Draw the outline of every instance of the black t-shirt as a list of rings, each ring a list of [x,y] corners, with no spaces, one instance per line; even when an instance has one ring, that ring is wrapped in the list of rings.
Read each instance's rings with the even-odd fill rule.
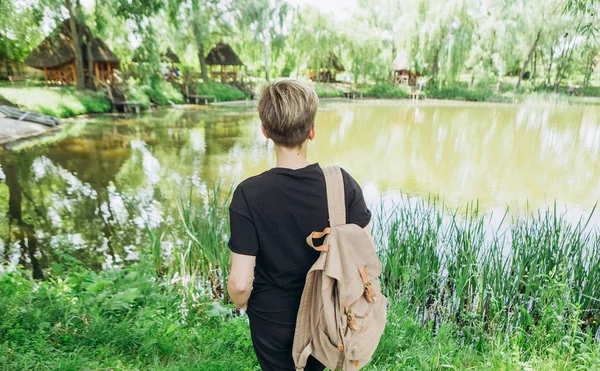
[[[325,179],[323,172],[318,164],[313,164],[301,169],[274,168],[244,181],[235,190],[230,207],[230,217],[231,235],[229,246],[234,253],[256,256],[255,275],[253,289],[248,306],[248,312],[265,320],[282,325],[291,325],[295,323],[299,302],[307,273],[320,254],[306,244],[306,238],[312,231],[320,231],[329,226]],[[370,222],[371,214],[365,203],[360,186],[346,171],[342,170],[344,185],[347,214],[346,221],[364,227]]]

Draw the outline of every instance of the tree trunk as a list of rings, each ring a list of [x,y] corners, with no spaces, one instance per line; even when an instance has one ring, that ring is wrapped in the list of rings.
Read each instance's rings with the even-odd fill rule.
[[[269,81],[269,63],[268,46],[267,39],[265,35],[263,33],[263,55],[265,71],[265,75],[266,81]]]
[[[204,50],[202,45],[198,45],[198,59],[199,59],[202,76],[204,82],[208,82],[209,80],[206,62],[204,55]]]
[[[36,256],[37,246],[37,240],[33,226],[29,224],[23,219],[22,210],[22,191],[17,176],[17,168],[12,160],[3,161],[3,156],[0,156],[0,162],[5,174],[5,182],[9,190],[9,194],[8,217],[10,228],[9,236],[14,236],[19,242],[22,253],[27,255],[31,263],[33,278],[38,279],[45,279],[39,262]],[[12,228],[16,227],[16,231]]]
[[[196,43],[198,51],[198,58],[201,70],[203,82],[208,82],[209,80],[206,62],[204,54],[203,38],[203,34],[200,28],[200,20],[196,18],[193,26],[194,32],[194,36]]]
[[[548,68],[547,73],[547,77],[545,87],[546,89],[550,85],[551,79],[551,72],[553,63],[554,53],[554,47],[551,47],[550,54],[550,59]]]
[[[536,38],[530,50],[526,60],[524,63],[520,72],[518,81],[515,88],[515,91],[518,91],[527,67],[532,57],[532,56],[536,49],[538,43],[541,37],[541,30],[539,30],[537,34]]]
[[[572,52],[574,48],[575,42],[575,38],[571,38],[573,39],[567,44],[567,48],[562,51],[560,63],[557,66],[557,71],[555,79],[554,88],[554,92],[557,93],[560,85],[564,77],[564,72],[566,68],[569,64],[572,58]]]
[[[92,52],[92,36],[90,35],[86,35],[86,42],[88,65],[88,85],[95,90],[96,89],[96,85],[94,77],[95,77],[94,60]]]
[[[71,44],[75,55],[76,77],[77,80],[76,85],[78,90],[82,90],[85,89],[85,82],[83,60],[80,40],[78,27],[78,23],[74,12],[72,7],[71,0],[65,0],[65,5],[68,11],[70,17],[69,21],[71,37]]]

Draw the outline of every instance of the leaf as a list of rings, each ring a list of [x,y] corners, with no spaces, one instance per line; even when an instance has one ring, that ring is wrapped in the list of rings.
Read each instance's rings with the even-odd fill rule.
[[[165,335],[169,335],[176,331],[179,327],[178,325],[174,323],[175,324],[171,324],[167,330],[166,329]]]
[[[104,280],[99,280],[101,281],[94,282],[84,287],[85,291],[93,293],[97,293],[105,290],[105,286],[106,287],[113,284],[113,282],[112,281]]]
[[[208,303],[206,314],[210,317],[217,317],[226,316],[230,314],[230,310],[228,309],[218,302],[213,302],[209,304]]]
[[[124,291],[118,293],[114,295],[111,299],[112,300],[118,300],[130,304],[139,296],[140,296],[140,293],[138,288],[131,288]]]

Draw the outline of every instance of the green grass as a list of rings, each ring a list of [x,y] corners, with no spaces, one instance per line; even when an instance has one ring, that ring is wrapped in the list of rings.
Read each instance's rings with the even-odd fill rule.
[[[325,83],[315,83],[314,88],[319,98],[328,98],[343,97],[343,91],[334,85]]]
[[[146,86],[142,87],[142,91],[148,98],[150,100],[160,105],[167,105],[172,103],[179,104],[186,102],[179,88],[170,83],[165,81],[161,81],[155,86]]]
[[[487,229],[484,217],[473,204],[461,213],[450,212],[434,199],[411,203],[403,203],[376,213],[372,229],[383,265],[382,284],[391,304],[386,330],[372,363],[365,370],[439,370],[443,369],[504,370],[600,369],[600,343],[593,338],[599,334],[600,304],[600,233],[587,227],[587,219],[570,223],[553,209],[537,213],[524,214],[509,221],[508,211],[504,216],[504,226],[492,231]],[[259,370],[253,353],[246,316],[237,316],[224,293],[230,254],[226,246],[228,233],[227,212],[230,190],[216,187],[207,195],[197,196],[191,191],[170,214],[173,218],[157,227],[146,226],[147,238],[139,263],[118,269],[96,272],[82,267],[80,262],[69,256],[59,255],[60,262],[49,270],[47,281],[33,282],[24,270],[0,273],[0,364],[4,370],[38,369]],[[172,248],[171,259],[165,259],[162,241],[179,240]],[[74,251],[72,247],[60,247],[58,251]]]
[[[456,100],[479,102],[484,102],[491,101],[494,95],[491,89],[477,88],[470,89],[466,87],[459,86],[441,87],[430,86],[425,89],[427,98],[439,99]]]
[[[259,370],[252,348],[246,316],[237,316],[230,306],[222,305],[204,296],[191,284],[171,283],[168,278],[156,277],[148,265],[143,263],[128,268],[97,273],[78,268],[66,276],[54,277],[44,282],[32,282],[24,271],[0,274],[0,364],[4,370],[42,369],[63,370],[127,369],[162,370]],[[432,324],[423,325],[413,317],[411,304],[397,302],[389,310],[387,326],[378,349],[366,370],[407,370],[472,369],[476,370],[569,369],[597,369],[600,365],[600,346],[580,338],[572,338],[566,333],[560,342],[545,341],[546,346],[523,351],[523,336],[487,335],[483,330],[475,328],[466,337],[464,329],[450,323],[434,328]]]
[[[410,97],[410,89],[407,87],[395,85],[389,82],[381,82],[374,85],[370,85],[363,88],[365,95],[370,97],[381,98],[388,98],[405,99]]]
[[[239,89],[231,85],[213,82],[195,82],[190,88],[190,94],[201,95],[208,95],[215,96],[219,102],[229,101],[242,100],[246,99],[246,94]]]
[[[36,111],[45,114],[62,118],[70,117],[87,113],[98,113],[110,111],[111,106],[109,101],[101,92],[87,91],[76,91],[72,88],[44,88],[40,87],[28,88],[22,88],[2,87],[0,90],[0,95],[10,102],[24,110]]]

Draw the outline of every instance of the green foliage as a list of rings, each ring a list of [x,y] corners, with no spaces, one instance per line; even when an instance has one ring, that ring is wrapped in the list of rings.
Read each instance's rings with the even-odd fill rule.
[[[165,81],[160,81],[150,86],[144,86],[143,89],[144,94],[152,101],[160,105],[165,105],[173,103],[180,104],[185,102],[184,97],[179,88],[172,84]]]
[[[333,85],[325,83],[317,83],[313,86],[319,98],[324,98],[343,97],[343,90],[340,89]]]
[[[196,82],[195,86],[192,86],[192,90],[195,91],[195,95],[208,95],[215,96],[218,101],[229,101],[242,100],[246,98],[246,95],[240,90],[232,85],[213,82]]]
[[[428,98],[441,99],[463,100],[466,101],[483,102],[490,101],[494,95],[491,89],[479,88],[471,89],[456,85],[448,87],[442,87],[430,86],[425,89],[426,94]]]
[[[600,297],[600,234],[587,229],[587,218],[575,223],[569,223],[553,209],[523,218],[517,218],[507,227],[503,222],[495,231],[484,231],[484,219],[475,206],[467,209],[463,215],[447,214],[442,205],[434,201],[424,201],[413,204],[400,205],[376,221],[374,230],[383,264],[383,281],[385,289],[392,300],[408,300],[420,318],[440,323],[453,322],[465,330],[473,326],[483,326],[493,332],[511,334],[517,329],[525,330],[521,335],[525,343],[534,347],[536,334],[527,330],[540,325],[546,339],[554,335],[553,341],[560,342],[565,330],[548,325],[560,317],[562,324],[568,324],[573,332],[569,336],[586,340],[586,330],[594,334],[600,330],[600,305],[595,298]]]
[[[215,304],[196,292],[183,291],[165,281],[157,281],[143,265],[130,268],[97,273],[85,270],[78,270],[63,278],[57,278],[44,282],[32,282],[23,271],[0,275],[0,340],[0,364],[9,369],[43,368],[48,369],[134,369],[167,370],[175,369],[230,370],[251,369],[256,362],[251,346],[250,335],[245,318],[231,317],[231,308],[223,307],[224,314],[214,314]]]
[[[367,96],[370,96],[378,98],[410,98],[410,91],[408,87],[395,85],[392,83],[382,82],[384,83],[379,83],[366,87],[363,93]]]
[[[146,110],[150,105],[150,98],[146,95],[144,90],[150,88],[148,87],[139,86],[133,79],[130,79],[127,91],[125,95],[129,101],[134,101],[141,102],[141,107]]]

